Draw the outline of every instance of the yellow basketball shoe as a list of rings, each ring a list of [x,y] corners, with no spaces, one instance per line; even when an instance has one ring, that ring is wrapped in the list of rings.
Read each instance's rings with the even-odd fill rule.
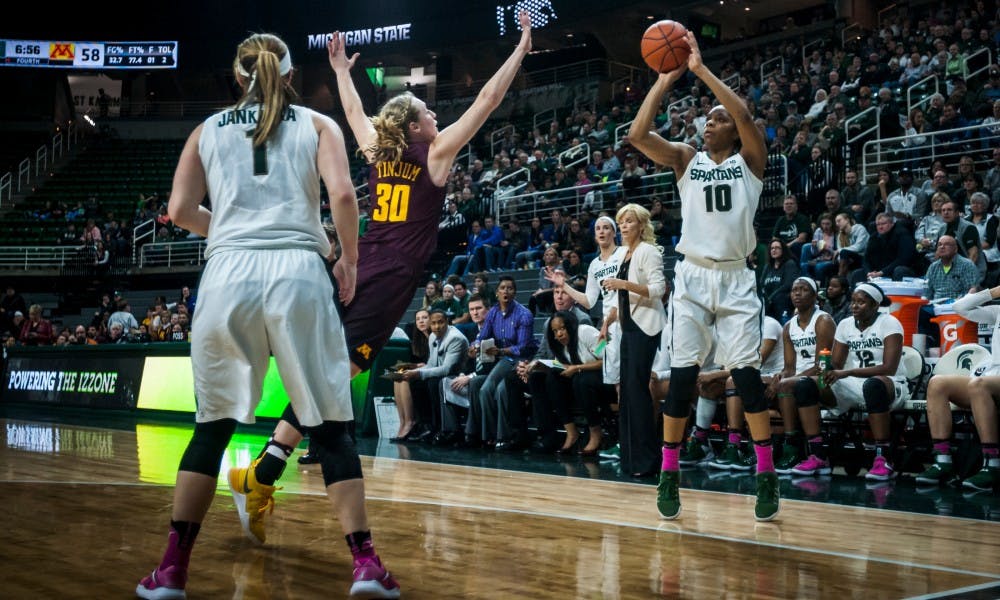
[[[255,469],[260,459],[256,459],[247,467],[235,467],[230,469],[228,473],[228,481],[244,532],[252,540],[260,544],[265,543],[266,535],[264,520],[266,515],[273,512],[275,502],[273,498],[274,491],[279,488],[258,483],[255,477]]]

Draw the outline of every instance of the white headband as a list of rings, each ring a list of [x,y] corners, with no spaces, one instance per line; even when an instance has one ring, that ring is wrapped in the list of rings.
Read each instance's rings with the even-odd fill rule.
[[[814,293],[818,293],[818,287],[816,283],[812,278],[806,277],[798,277],[793,281],[793,285],[801,281],[807,284],[811,288]]]
[[[611,224],[613,231],[617,232],[617,226],[614,220],[610,217],[605,215],[606,216],[601,216],[597,218],[595,223],[597,222],[606,221]]]
[[[285,56],[281,58],[279,63],[280,73],[283,76],[288,74],[292,67],[290,51],[286,50]],[[250,75],[240,63],[238,63],[238,73],[244,77],[250,77]]]
[[[861,283],[856,286],[855,291],[862,291],[871,297],[880,306],[884,299],[884,296],[880,289],[873,285],[868,283]]]

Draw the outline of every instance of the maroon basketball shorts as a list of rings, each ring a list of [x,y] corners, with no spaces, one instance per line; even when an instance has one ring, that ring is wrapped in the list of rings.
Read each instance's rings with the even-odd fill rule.
[[[370,254],[359,259],[356,290],[353,301],[343,309],[342,318],[351,361],[363,371],[369,369],[378,353],[385,345],[411,303],[423,273],[423,265],[417,266],[401,260],[398,255],[386,254],[378,255]]]

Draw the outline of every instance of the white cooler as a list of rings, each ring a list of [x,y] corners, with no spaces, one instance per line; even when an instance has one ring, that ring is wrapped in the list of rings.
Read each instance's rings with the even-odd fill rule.
[[[395,436],[399,429],[400,423],[395,401],[393,396],[379,396],[373,398],[378,431],[380,438],[390,438]]]

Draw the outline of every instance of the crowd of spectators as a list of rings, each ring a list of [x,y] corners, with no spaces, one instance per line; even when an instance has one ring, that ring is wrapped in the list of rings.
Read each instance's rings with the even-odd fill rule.
[[[79,200],[74,203],[46,201],[42,206],[30,208],[24,211],[24,217],[43,225],[49,223],[65,223],[63,229],[54,234],[51,240],[39,240],[38,244],[48,244],[73,248],[75,252],[74,259],[67,264],[68,269],[104,276],[115,266],[126,267],[131,261],[136,228],[151,223],[151,235],[137,240],[139,245],[150,242],[161,243],[193,239],[197,236],[176,226],[171,220],[167,211],[168,194],[153,193],[149,194],[138,193],[134,207],[122,214],[104,205],[97,194],[90,194],[86,200]]]
[[[189,286],[183,286],[175,300],[170,301],[164,296],[158,296],[145,311],[137,316],[128,300],[118,292],[102,294],[98,307],[87,322],[79,322],[72,326],[53,323],[51,319],[45,317],[45,311],[40,304],[26,305],[25,299],[10,286],[0,301],[0,333],[5,348],[16,346],[60,346],[171,342],[189,342],[191,322],[194,313],[196,298]]]

